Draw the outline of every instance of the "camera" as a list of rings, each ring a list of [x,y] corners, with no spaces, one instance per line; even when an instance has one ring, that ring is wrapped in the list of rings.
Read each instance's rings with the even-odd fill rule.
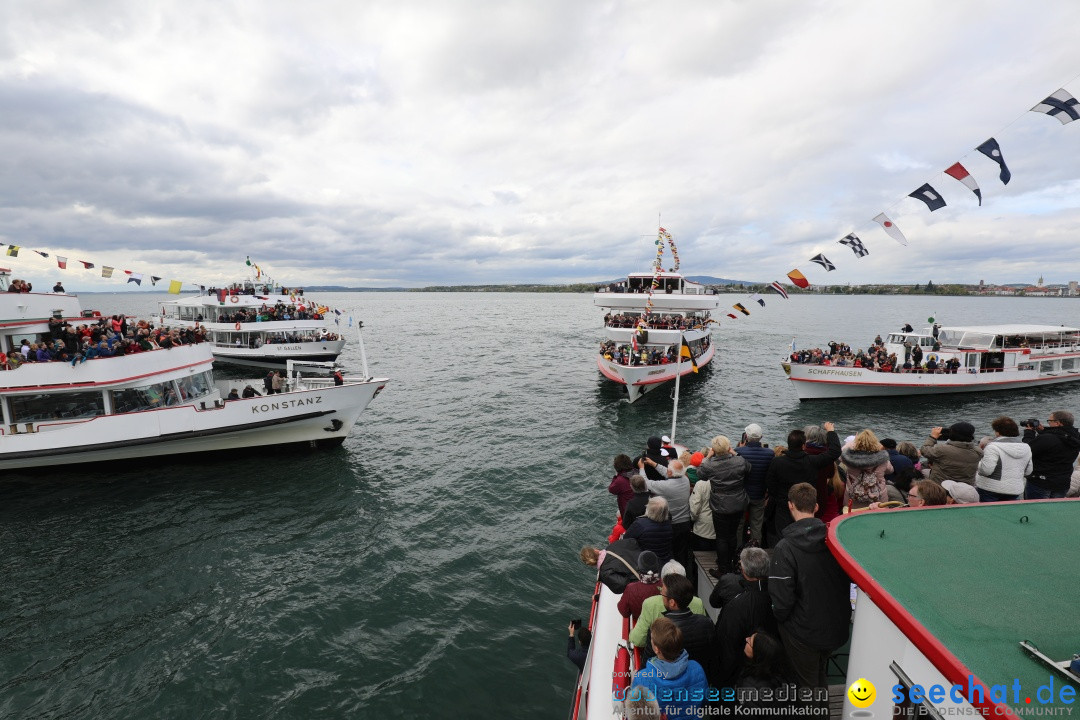
[[[572,621],[571,619],[571,624],[575,631],[579,629],[580,628],[582,624],[582,620],[580,619],[573,619]]]
[[[1028,418],[1020,423],[1022,427],[1035,429],[1039,425],[1039,421],[1035,418]]]

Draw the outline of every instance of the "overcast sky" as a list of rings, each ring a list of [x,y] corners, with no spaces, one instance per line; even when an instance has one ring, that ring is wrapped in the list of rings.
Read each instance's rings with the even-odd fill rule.
[[[1080,2],[987,0],[606,2],[581,0],[340,2],[81,0],[0,4],[0,242],[170,278],[217,284],[243,274],[246,255],[287,285],[412,286],[443,284],[595,281],[649,268],[658,219],[676,237],[683,272],[771,282],[797,266],[815,283],[1080,280],[1080,122],[1065,125],[1028,109],[1062,86],[1080,97]],[[69,289],[120,289],[123,283],[23,251],[1,263],[42,289],[61,277]],[[1014,179],[1003,187],[994,164],[973,148],[996,136]],[[984,202],[941,171],[960,159],[982,187]],[[906,194],[929,181],[949,204],[933,214]],[[884,210],[911,241],[902,248],[870,220]],[[835,241],[854,230],[871,252],[861,260]],[[807,259],[823,251],[838,267],[828,274]]]

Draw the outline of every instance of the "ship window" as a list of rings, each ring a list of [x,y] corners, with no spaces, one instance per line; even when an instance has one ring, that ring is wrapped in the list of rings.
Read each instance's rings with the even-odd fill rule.
[[[1048,373],[1053,371],[1055,363],[1054,361],[1041,361],[1039,367],[1039,373]]]
[[[104,414],[103,395],[99,392],[79,392],[81,393],[42,394],[14,396],[9,399],[12,422],[23,422],[85,418],[95,417]]]
[[[148,385],[113,392],[114,406],[117,413],[133,412],[143,410],[160,408],[178,403],[177,391],[172,382]]]
[[[1071,358],[1061,359],[1061,370],[1073,370],[1075,367],[1075,359]]]
[[[973,353],[967,353],[965,356],[965,367],[974,367],[978,366],[979,362],[979,354]]]

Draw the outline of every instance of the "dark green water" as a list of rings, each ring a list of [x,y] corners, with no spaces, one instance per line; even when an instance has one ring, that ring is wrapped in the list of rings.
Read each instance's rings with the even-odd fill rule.
[[[637,450],[648,435],[670,431],[671,403],[664,389],[631,406],[597,373],[593,360],[602,314],[585,295],[371,293],[326,295],[325,302],[363,319],[372,372],[393,379],[339,450],[210,463],[164,464],[150,458],[118,464],[112,472],[83,475],[77,470],[31,480],[3,472],[0,492],[0,718],[133,718],[486,717],[565,718],[576,673],[564,656],[566,621],[586,615],[593,577],[575,558],[580,545],[606,538],[616,506],[606,491],[613,455]],[[1077,325],[1080,303],[1067,299],[796,297],[719,328],[715,365],[682,386],[677,441],[696,447],[720,432],[735,437],[753,420],[774,443],[792,427],[833,419],[843,436],[867,426],[898,439],[920,440],[931,426],[969,419],[982,435],[997,414],[1044,417],[1053,408],[1080,410],[1080,387],[929,400],[797,401],[777,363],[795,334],[800,348],[838,339],[862,348],[877,334],[936,315],[943,323],[1024,322]],[[90,295],[83,302],[107,312],[149,313],[160,296]],[[348,346],[345,363],[360,367],[356,344]]]

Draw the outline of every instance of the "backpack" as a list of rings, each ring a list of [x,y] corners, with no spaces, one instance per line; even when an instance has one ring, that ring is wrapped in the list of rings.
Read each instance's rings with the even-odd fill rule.
[[[848,468],[848,492],[849,500],[861,503],[879,502],[880,498],[880,487],[877,475],[873,468],[858,470]]]

